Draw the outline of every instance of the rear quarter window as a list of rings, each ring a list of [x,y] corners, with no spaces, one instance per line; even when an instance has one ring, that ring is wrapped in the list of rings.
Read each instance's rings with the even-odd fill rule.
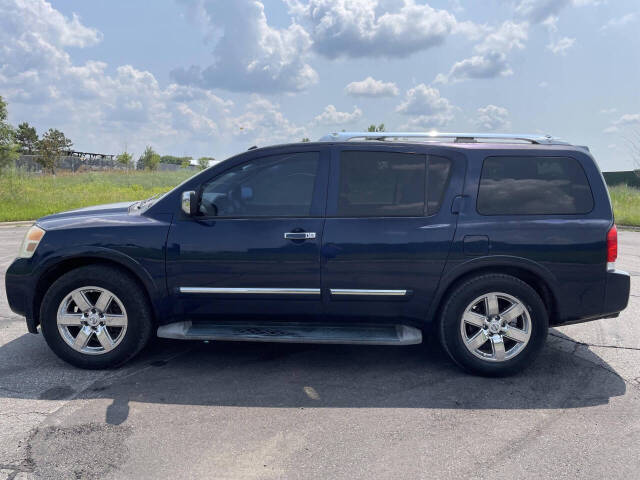
[[[478,193],[477,210],[482,215],[524,215],[585,214],[590,212],[594,205],[592,193],[584,170],[578,161],[569,157],[489,157],[484,160]]]

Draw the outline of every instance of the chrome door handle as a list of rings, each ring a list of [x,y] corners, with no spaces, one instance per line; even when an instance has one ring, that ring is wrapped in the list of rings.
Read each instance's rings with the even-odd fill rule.
[[[283,234],[285,239],[296,240],[315,239],[316,237],[316,233],[314,232],[288,232]]]

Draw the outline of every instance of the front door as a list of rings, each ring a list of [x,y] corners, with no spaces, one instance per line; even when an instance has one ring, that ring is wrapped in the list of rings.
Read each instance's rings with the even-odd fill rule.
[[[187,319],[210,319],[218,316],[244,318],[273,317],[284,320],[288,316],[312,318],[321,311],[319,251],[322,233],[328,165],[327,152],[302,150],[281,152],[273,155],[252,157],[246,161],[235,161],[231,167],[203,183],[198,193],[199,215],[194,217],[178,214],[170,230],[167,245],[167,276],[169,289],[174,299],[174,314]]]
[[[336,317],[368,321],[374,318],[407,318],[418,321],[424,320],[444,267],[456,226],[457,216],[451,213],[452,199],[461,192],[464,172],[464,156],[437,147],[421,146],[354,146],[335,149],[332,156],[331,178],[322,248],[322,276],[326,313]]]

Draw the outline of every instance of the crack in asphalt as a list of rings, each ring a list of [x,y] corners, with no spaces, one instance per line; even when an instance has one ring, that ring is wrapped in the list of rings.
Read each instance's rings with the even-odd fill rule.
[[[610,345],[606,345],[594,344],[585,342],[581,342],[568,337],[555,334],[551,331],[548,335],[558,338],[572,342],[580,346],[580,345],[593,347],[600,348],[606,348],[626,350],[636,351],[640,351],[640,348],[633,347],[629,347]]]

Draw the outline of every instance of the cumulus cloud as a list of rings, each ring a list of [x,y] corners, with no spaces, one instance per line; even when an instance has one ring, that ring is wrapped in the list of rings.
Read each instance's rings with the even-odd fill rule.
[[[485,107],[478,108],[475,123],[479,128],[492,131],[495,130],[508,130],[511,126],[509,119],[509,111],[505,108],[490,104]]]
[[[404,57],[412,53],[442,44],[451,33],[456,25],[456,17],[447,11],[411,0],[286,0],[291,14],[309,29],[315,51],[328,58],[345,57]]]
[[[352,96],[369,97],[379,97],[398,96],[399,91],[395,83],[391,82],[385,82],[380,80],[376,80],[370,76],[361,81],[355,81],[348,84],[345,89],[346,93]]]
[[[323,112],[314,118],[313,123],[317,125],[325,125],[329,126],[334,125],[340,125],[349,124],[360,119],[362,116],[362,112],[356,105],[352,113],[338,111],[334,105],[330,104],[325,109]]]
[[[128,65],[110,67],[104,62],[96,61],[74,64],[65,48],[91,45],[101,37],[97,31],[80,23],[78,17],[66,18],[43,0],[0,0],[0,8],[3,13],[0,35],[0,92],[11,104],[11,111],[20,118],[21,110],[29,113],[21,117],[38,126],[61,128],[74,142],[77,148],[86,151],[118,152],[127,143],[131,152],[141,152],[146,143],[166,152],[183,153],[187,147],[190,153],[208,152],[212,144],[220,145],[234,138],[245,138],[252,143],[299,139],[306,131],[288,120],[280,111],[278,106],[256,95],[245,105],[237,105],[197,86],[174,84],[162,87],[153,74]]]
[[[486,35],[483,41],[474,47],[475,55],[463,60],[456,62],[446,74],[440,74],[435,78],[436,83],[460,82],[467,79],[492,78],[511,75],[513,72],[508,63],[507,54],[513,50],[523,49],[528,36],[528,26],[527,22],[519,23],[505,21],[497,28]]]
[[[260,144],[268,144],[276,142],[288,142],[300,139],[308,135],[306,128],[297,125],[293,123],[281,112],[278,104],[256,94],[254,94],[245,108],[246,112],[229,120],[231,133],[240,137],[248,137],[254,142]]]
[[[399,113],[413,116],[406,125],[409,128],[427,128],[437,126],[443,126],[449,123],[454,117],[454,113],[455,107],[445,98],[441,96],[438,89],[424,84],[420,84],[415,87],[407,90],[405,100],[395,109]]]
[[[564,8],[573,2],[570,0],[520,0],[515,7],[516,16],[517,15],[533,23],[539,23],[544,21],[551,17],[556,15]]]
[[[624,27],[634,22],[638,19],[638,12],[633,12],[624,15],[620,17],[612,18],[600,28],[600,31],[605,32],[610,30],[619,29]]]
[[[575,38],[563,37],[556,41],[551,43],[546,46],[546,48],[556,55],[566,55],[567,51],[575,44]]]
[[[634,125],[640,125],[640,113],[636,113],[632,114],[624,114],[617,119],[611,122],[610,126],[604,129],[604,133],[614,133],[619,131],[620,127],[624,127]]]
[[[214,0],[200,0],[189,2],[184,1],[190,12],[190,16],[198,18],[201,25],[207,33],[207,39],[214,39],[213,62],[205,67],[194,65],[187,68],[179,68],[172,71],[172,78],[178,83],[206,88],[218,88],[234,91],[269,92],[284,92],[301,91],[317,82],[318,76],[316,71],[305,61],[312,44],[310,36],[300,25],[293,23],[286,28],[280,29],[269,26],[262,2],[255,0],[235,0],[231,2],[222,2]]]

